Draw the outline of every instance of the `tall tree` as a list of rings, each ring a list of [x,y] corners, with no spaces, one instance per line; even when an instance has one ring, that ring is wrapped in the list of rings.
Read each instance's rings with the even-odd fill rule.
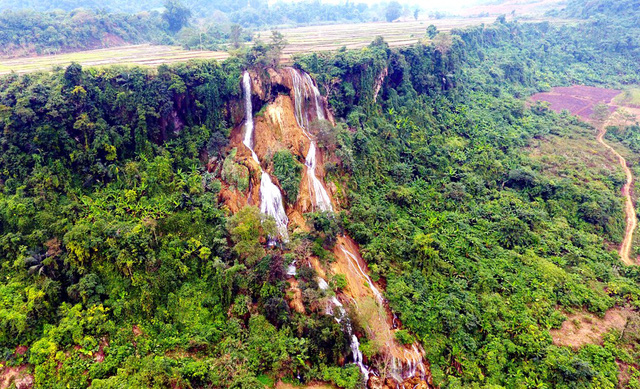
[[[237,24],[233,24],[230,28],[230,38],[232,46],[236,49],[240,47],[242,33],[243,31],[241,26]]]
[[[282,33],[276,30],[272,30],[270,49],[271,58],[272,66],[278,66],[282,55],[282,53],[287,44],[286,39]]]
[[[187,25],[191,16],[191,10],[183,5],[179,0],[166,0],[164,6],[165,4],[165,10],[163,14],[163,17],[168,24],[168,29],[173,33],[177,32]]]
[[[401,16],[402,12],[402,6],[399,2],[395,1],[391,1],[393,2],[390,2],[386,9],[385,13],[386,21],[391,22],[397,19]]]

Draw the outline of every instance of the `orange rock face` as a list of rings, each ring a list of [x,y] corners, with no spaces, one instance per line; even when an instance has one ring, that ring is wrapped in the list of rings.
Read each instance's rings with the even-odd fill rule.
[[[430,374],[428,364],[424,360],[424,352],[419,344],[404,346],[396,342],[392,315],[382,296],[382,288],[370,279],[367,266],[360,256],[358,246],[348,237],[340,237],[333,252],[336,261],[326,270],[315,257],[307,260],[320,276],[327,280],[328,272],[345,275],[347,285],[340,299],[352,306],[372,341],[381,354],[387,359],[388,370],[381,372],[381,378],[372,374],[367,385],[372,388],[430,388]],[[310,135],[298,125],[295,114],[292,71],[288,69],[269,69],[266,75],[252,74],[252,94],[266,106],[254,106],[254,132],[253,147],[265,171],[272,173],[272,157],[277,151],[288,150],[303,163],[311,142]],[[243,144],[244,128],[242,124],[232,131],[229,149],[237,148],[235,161],[247,167],[251,173],[250,188],[243,193],[227,185],[223,186],[219,199],[224,202],[231,212],[236,212],[246,204],[259,205],[260,168],[253,159],[249,150]],[[291,231],[309,231],[304,214],[315,210],[310,189],[310,178],[306,166],[303,171],[298,198],[294,206],[285,206]],[[290,279],[290,308],[302,313],[304,309],[296,280]],[[321,150],[317,150],[317,160],[316,177],[324,182],[323,157]],[[338,205],[333,196],[338,190],[334,184],[324,184],[335,210]],[[326,101],[322,98],[321,108],[328,120],[333,123],[332,113],[326,108]],[[290,91],[289,95],[279,93],[274,95],[274,91]],[[317,113],[309,112],[312,117]],[[272,176],[273,181],[277,184],[277,180]]]
[[[309,140],[297,125],[295,118],[293,105],[290,97],[282,95],[278,95],[275,100],[266,107],[263,114],[256,116],[255,127],[254,149],[263,163],[270,160],[274,153],[279,150],[288,149],[293,154],[299,156],[303,161],[309,146]]]

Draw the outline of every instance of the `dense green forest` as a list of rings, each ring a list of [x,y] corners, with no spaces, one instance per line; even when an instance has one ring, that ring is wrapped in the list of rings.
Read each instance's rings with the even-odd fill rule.
[[[439,44],[390,51],[382,42],[364,53],[346,52],[331,56],[312,55],[298,60],[327,87],[332,104],[356,131],[351,137],[341,133],[337,154],[345,157],[335,169],[336,179],[342,175],[353,177],[349,216],[343,220],[346,230],[360,242],[373,273],[387,280],[387,293],[392,307],[424,343],[436,382],[449,387],[465,387],[478,383],[508,387],[527,387],[540,384],[556,387],[615,387],[618,382],[615,360],[636,361],[639,353],[621,345],[629,339],[613,333],[603,347],[585,347],[576,352],[552,345],[548,330],[559,326],[564,319],[562,311],[583,308],[600,315],[615,305],[639,307],[638,268],[620,269],[618,255],[608,249],[606,242],[620,242],[623,230],[621,200],[616,194],[624,181],[621,177],[574,172],[574,179],[551,177],[540,163],[529,159],[521,150],[539,139],[575,136],[584,126],[571,117],[528,108],[517,98],[554,84],[638,82],[638,54],[622,60],[614,53],[585,65],[570,43],[543,54],[545,46],[557,40],[579,39],[583,27],[553,28],[545,24],[532,26],[501,21],[493,25],[459,31]],[[375,76],[387,66],[389,74],[378,103],[373,104],[372,93]],[[594,180],[606,184],[584,184]],[[588,68],[588,72],[573,71]]]
[[[640,56],[637,29],[612,29],[606,42],[592,19],[574,25],[522,24],[500,18],[495,23],[436,35],[431,43],[392,49],[379,38],[363,50],[312,54],[296,58],[296,65],[310,72],[329,101],[338,123],[320,142],[322,151],[336,155],[324,165],[328,180],[345,189],[347,209],[335,220],[318,213],[309,234],[295,237],[284,247],[264,245],[273,228],[262,222],[257,208],[247,207],[232,216],[217,200],[225,173],[242,184],[227,151],[230,130],[240,122],[242,69],[266,63],[258,47],[249,55],[218,63],[206,61],[148,69],[123,67],[84,69],[76,64],[59,71],[0,78],[0,293],[0,349],[4,366],[27,366],[37,388],[208,387],[262,388],[280,377],[293,382],[320,379],[348,389],[360,386],[359,368],[344,363],[350,343],[339,324],[317,305],[324,295],[311,268],[301,267],[298,275],[306,308],[305,315],[289,309],[285,268],[293,260],[328,253],[324,248],[342,228],[359,242],[374,279],[384,281],[390,306],[424,346],[435,384],[441,387],[528,388],[616,388],[620,362],[629,366],[630,387],[639,387],[640,329],[608,332],[601,343],[575,349],[553,345],[549,330],[560,326],[570,312],[585,310],[600,316],[614,306],[640,310],[640,267],[623,267],[611,245],[620,242],[624,228],[620,176],[582,166],[569,166],[561,177],[527,152],[534,144],[554,140],[561,142],[592,136],[592,128],[573,117],[526,104],[524,98],[534,91],[576,83],[615,85],[640,83]],[[285,153],[273,157],[279,176],[300,175],[298,163]],[[639,132],[635,128],[611,135],[633,148]],[[208,161],[224,161],[221,174],[207,170]],[[387,73],[377,97],[375,83],[385,68]],[[287,196],[295,196],[295,181],[281,180],[287,184]],[[629,44],[614,45],[629,34]],[[632,18],[634,1],[625,9]],[[340,279],[329,281],[339,290]]]
[[[168,27],[158,12],[133,15],[113,14],[88,10],[78,9],[67,13],[62,11],[50,12],[18,11],[5,11],[0,14],[0,54],[7,56],[15,56],[35,54],[54,54],[67,51],[74,51],[146,42],[167,43],[173,43],[168,33]]]

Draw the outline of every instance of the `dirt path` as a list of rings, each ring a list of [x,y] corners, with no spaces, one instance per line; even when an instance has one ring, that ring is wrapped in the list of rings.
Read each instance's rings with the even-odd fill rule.
[[[586,311],[581,311],[571,314],[567,314],[567,318],[559,329],[553,329],[549,331],[556,346],[565,346],[577,349],[587,344],[601,344],[603,339],[603,335],[613,329],[623,332],[628,321],[635,314],[632,310],[618,307],[608,310],[602,318]]]
[[[604,137],[606,134],[606,123],[600,126],[596,140],[600,143],[614,154],[618,159],[625,172],[627,181],[623,187],[622,192],[625,199],[626,229],[624,238],[619,250],[619,253],[622,260],[626,265],[634,265],[635,261],[630,256],[632,245],[633,235],[637,225],[637,221],[635,209],[631,196],[631,186],[633,182],[633,176],[624,157],[620,154],[612,147],[604,141]]]

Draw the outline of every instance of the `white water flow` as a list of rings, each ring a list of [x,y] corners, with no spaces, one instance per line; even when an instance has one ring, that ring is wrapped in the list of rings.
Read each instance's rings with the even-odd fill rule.
[[[317,158],[317,148],[315,139],[309,132],[310,119],[325,120],[324,108],[319,90],[309,75],[293,68],[289,68],[292,79],[293,88],[294,111],[297,124],[302,129],[303,133],[311,142],[305,160],[309,182],[309,191],[315,210],[333,212],[333,207],[329,196],[320,179],[316,176]],[[415,344],[411,349],[404,349],[402,359],[393,356],[391,374],[399,383],[418,374],[424,377],[427,370],[423,363],[422,354]],[[370,374],[369,369],[363,364],[363,355],[359,348],[359,340],[353,332],[351,324],[341,303],[336,297],[329,297],[326,313],[334,316],[338,322],[344,321],[344,325],[351,338],[351,350],[353,355],[354,363],[359,366],[366,383]],[[353,270],[369,287],[376,301],[380,306],[384,308],[384,298],[360,263],[357,256],[347,247],[342,246],[341,249],[349,261],[349,265]],[[318,278],[319,289],[326,290],[330,287],[324,279]],[[315,117],[311,111],[315,110]]]
[[[285,242],[288,238],[287,228],[288,220],[283,204],[282,195],[279,188],[273,183],[268,173],[263,170],[257,155],[252,148],[254,127],[251,97],[251,79],[249,73],[245,71],[243,75],[243,87],[245,102],[245,133],[243,143],[251,152],[253,159],[259,164],[261,171],[260,198],[260,208],[261,212],[274,218],[279,233]]]
[[[350,259],[349,263],[356,272],[357,273],[364,278],[371,290],[379,305],[384,306],[384,299],[382,295],[376,287],[371,279],[368,275],[362,268],[358,259],[353,253],[343,246],[341,249],[345,255]]]
[[[365,383],[368,382],[370,372],[368,368],[364,363],[363,355],[359,347],[360,346],[358,338],[353,332],[352,326],[350,320],[346,314],[343,306],[335,296],[329,298],[329,303],[326,309],[325,313],[329,315],[333,315],[338,323],[341,323],[344,319],[344,325],[346,328],[347,334],[350,335],[350,346],[354,361],[361,371]],[[320,289],[325,291],[329,289],[328,283],[323,278],[318,277],[317,281]],[[334,311],[334,307],[337,308],[337,313]]]
[[[394,355],[392,360],[391,375],[397,382],[401,382],[406,379],[414,377],[418,374],[423,379],[426,374],[426,368],[423,362],[422,353],[415,343],[410,350],[405,349],[403,352],[403,360],[400,360]],[[384,305],[384,298],[371,279],[362,267],[358,258],[348,247],[340,246],[342,252],[346,255],[349,260],[349,265],[353,270],[370,288],[376,300],[382,308]],[[394,313],[394,319],[391,325],[395,327],[395,321],[396,317]]]
[[[314,138],[309,132],[309,114],[306,107],[310,102],[315,110],[317,120],[325,120],[324,109],[321,102],[320,93],[310,76],[306,73],[302,73],[293,68],[289,68],[292,78],[294,97],[293,95],[295,117],[298,125],[302,130],[304,134],[310,141],[309,149],[305,158],[305,163],[309,180],[309,191],[315,210],[333,212],[333,207],[329,195],[315,172],[317,166],[316,143]],[[360,368],[365,384],[369,378],[369,370],[363,361],[363,355],[359,348],[360,344],[357,337],[353,332],[351,323],[342,305],[336,297],[331,296],[326,310],[326,314],[333,314],[339,323],[343,321],[351,340],[350,346],[355,364]],[[320,289],[326,290],[330,287],[325,280],[319,277],[318,284]],[[338,312],[334,312],[334,306]]]
[[[287,270],[286,274],[289,276],[296,276],[297,274],[296,264],[294,260],[287,268]]]
[[[316,152],[316,142],[312,135],[308,132],[309,128],[309,114],[305,108],[308,103],[313,104],[315,111],[317,120],[325,120],[324,109],[321,100],[319,90],[311,78],[307,73],[301,73],[293,68],[289,68],[292,78],[294,93],[294,111],[297,123],[307,137],[310,141],[309,149],[305,158],[305,163],[309,180],[310,193],[315,209],[321,211],[327,211],[332,212],[333,208],[330,198],[320,179],[316,175],[317,159]]]

